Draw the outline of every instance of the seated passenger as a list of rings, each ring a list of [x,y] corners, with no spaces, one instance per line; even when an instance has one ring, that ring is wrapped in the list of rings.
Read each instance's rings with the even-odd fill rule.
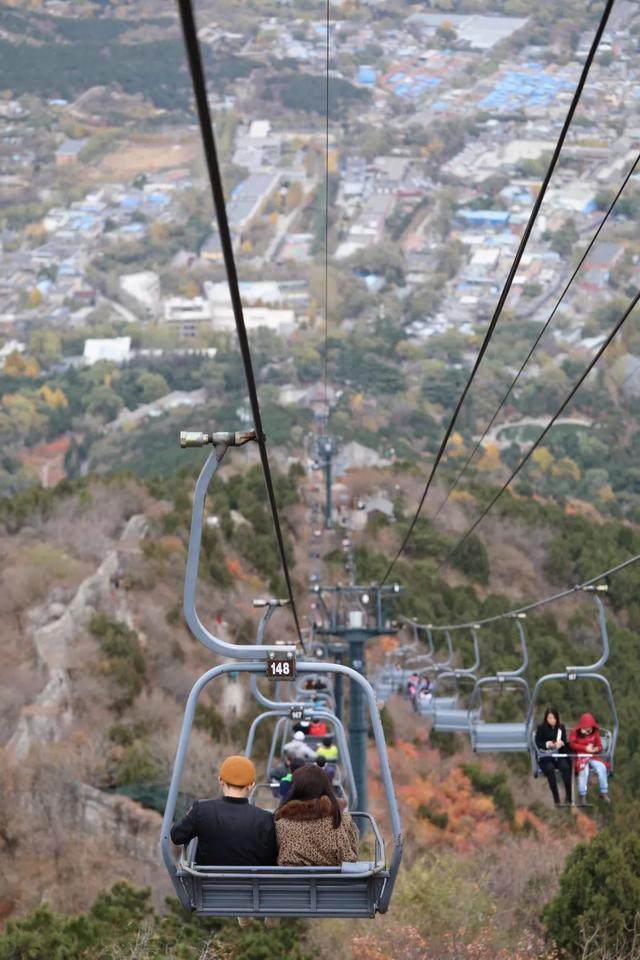
[[[589,773],[592,769],[597,775],[599,783],[600,797],[604,802],[609,803],[608,790],[608,762],[596,756],[602,752],[602,744],[598,724],[593,715],[587,712],[580,719],[576,727],[569,735],[569,743],[572,751],[577,755],[574,761],[578,777],[579,803],[586,806]]]
[[[283,750],[285,759],[298,759],[311,762],[315,760],[315,751],[305,743],[305,734],[301,731],[297,731],[293,734],[293,738],[284,745]]]
[[[286,761],[287,771],[280,779],[279,784],[279,796],[283,799],[288,795],[291,789],[293,773],[305,764],[303,760],[295,758],[289,761]]]
[[[322,744],[317,747],[316,754],[325,758],[326,761],[330,762],[338,760],[339,752],[337,747],[334,743],[332,737],[326,736],[322,739]]]
[[[358,831],[349,813],[341,811],[339,802],[325,772],[316,764],[308,764],[294,772],[292,790],[285,802],[279,807],[274,816],[279,850],[277,864],[287,866],[338,866],[345,862],[356,862],[359,840]]]
[[[416,695],[418,687],[419,678],[417,674],[412,674],[407,681],[407,693],[410,698],[412,698]]]
[[[327,723],[322,719],[313,719],[309,727],[308,734],[315,737],[323,737],[327,735]]]
[[[559,805],[560,801],[557,783],[556,770],[560,772],[565,788],[566,803],[571,804],[571,762],[566,755],[568,751],[568,739],[565,726],[561,724],[558,710],[553,707],[548,707],[542,721],[537,727],[535,735],[535,743],[538,751],[547,751],[560,756],[540,755],[539,760],[540,769],[547,779],[555,804]]]
[[[184,818],[173,826],[170,833],[172,842],[179,845],[187,845],[194,838],[198,839],[196,864],[223,866],[273,866],[276,862],[276,836],[272,814],[248,802],[248,795],[255,784],[256,772],[253,763],[245,756],[230,756],[222,763],[219,776],[222,796],[215,799],[196,800]]]

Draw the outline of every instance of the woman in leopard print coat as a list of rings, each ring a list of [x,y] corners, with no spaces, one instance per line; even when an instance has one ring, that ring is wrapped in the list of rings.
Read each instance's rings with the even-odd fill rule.
[[[286,800],[275,813],[276,830],[278,846],[278,864],[285,866],[338,866],[344,862],[353,862],[357,860],[359,838],[357,829],[348,812],[341,810],[327,774],[316,764],[307,764],[294,772],[291,790]]]

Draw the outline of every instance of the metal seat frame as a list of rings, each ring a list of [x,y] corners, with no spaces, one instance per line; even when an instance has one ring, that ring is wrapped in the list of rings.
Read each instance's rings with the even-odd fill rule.
[[[517,632],[522,655],[522,660],[517,669],[509,671],[499,671],[493,676],[480,678],[475,685],[469,704],[468,719],[472,746],[475,752],[528,752],[527,729],[527,720],[531,696],[528,683],[523,675],[528,667],[528,651],[525,634],[521,621],[526,615],[517,613],[513,618]],[[517,689],[523,694],[525,701],[525,716],[522,722],[487,722],[482,719],[482,694],[488,687],[497,687],[501,692],[507,689]]]
[[[401,861],[403,844],[401,823],[386,748],[386,744],[373,690],[367,680],[359,672],[340,664],[299,663],[300,672],[311,672],[321,668],[322,672],[341,673],[361,686],[368,706],[393,835],[393,852],[388,870],[381,835],[373,816],[355,811],[354,816],[367,817],[376,840],[376,855],[373,863],[345,865],[341,868],[236,867],[196,866],[193,856],[184,853],[177,864],[173,859],[170,832],[198,699],[205,686],[214,679],[231,672],[262,674],[264,663],[222,664],[209,670],[196,681],[189,696],[179,739],[162,826],[161,847],[163,858],[175,891],[183,906],[202,916],[246,916],[363,917],[387,911]]]
[[[457,705],[459,700],[461,681],[471,681],[474,686],[471,695],[472,700],[478,680],[476,674],[480,664],[480,653],[477,627],[470,628],[472,638],[474,657],[474,663],[469,668],[457,668],[441,673],[438,681],[453,679],[456,685],[455,706],[450,706],[442,701],[447,699],[440,697],[433,697],[433,729],[437,732],[469,732],[469,728],[471,712],[468,707],[462,708]]]

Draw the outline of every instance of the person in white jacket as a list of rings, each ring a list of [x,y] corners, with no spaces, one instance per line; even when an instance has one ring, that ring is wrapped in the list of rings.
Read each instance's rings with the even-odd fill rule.
[[[284,756],[288,759],[298,759],[304,762],[313,762],[316,758],[316,753],[306,742],[305,734],[301,731],[298,731],[293,734],[293,738],[284,745],[283,750]]]

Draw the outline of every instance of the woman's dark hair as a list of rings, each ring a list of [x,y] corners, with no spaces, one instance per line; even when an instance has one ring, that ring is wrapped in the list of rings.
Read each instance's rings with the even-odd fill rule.
[[[324,747],[328,747],[332,746],[333,742],[333,738],[330,736],[326,736],[322,738],[322,743]]]
[[[285,799],[276,812],[275,818],[279,819],[279,815],[285,806],[294,801],[300,801],[304,802],[315,801],[314,812],[314,818],[321,819],[320,802],[323,797],[327,797],[331,805],[333,826],[335,830],[340,826],[342,818],[339,804],[327,773],[315,763],[307,764],[294,772],[292,779],[292,787]]]
[[[550,706],[545,709],[544,716],[544,721],[546,724],[548,715],[550,714],[554,716],[556,721],[556,727],[560,727],[560,718],[559,711],[554,706]]]

